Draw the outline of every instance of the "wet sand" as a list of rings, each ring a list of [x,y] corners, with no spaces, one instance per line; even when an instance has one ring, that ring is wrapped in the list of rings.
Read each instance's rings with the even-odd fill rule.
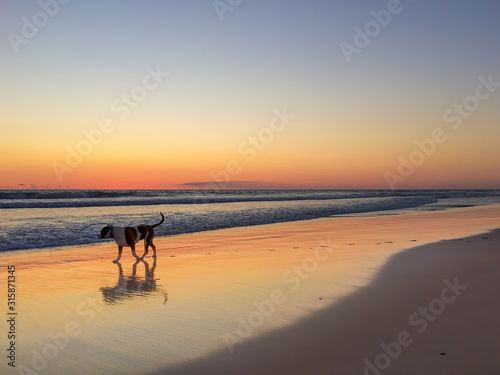
[[[393,256],[369,285],[287,328],[266,335],[237,347],[232,355],[224,350],[198,361],[155,373],[160,374],[370,374],[403,374],[407,375],[434,374],[468,375],[473,374],[495,375],[500,373],[500,360],[497,351],[500,346],[500,300],[498,296],[500,261],[500,229],[495,231],[463,239],[446,241],[417,247]]]
[[[0,364],[9,373],[17,373],[23,368],[41,374],[254,374],[336,374],[499,373],[500,364],[494,352],[498,346],[499,309],[495,291],[498,284],[498,232],[464,238],[500,227],[500,205],[401,215],[331,218],[215,231],[156,239],[159,258],[136,263],[126,248],[120,266],[110,262],[117,256],[114,243],[61,249],[1,254],[0,265],[16,264],[17,312],[16,369]],[[448,287],[447,281],[461,292],[452,302],[453,291],[444,293],[444,302],[432,302]],[[430,318],[420,316],[419,307],[433,309]],[[401,353],[392,342],[401,339]],[[386,353],[380,343],[390,345]],[[455,285],[468,286],[464,291]],[[2,294],[6,290],[1,280]]]

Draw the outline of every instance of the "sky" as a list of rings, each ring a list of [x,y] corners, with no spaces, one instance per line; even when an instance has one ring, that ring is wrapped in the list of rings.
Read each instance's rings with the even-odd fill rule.
[[[145,2],[126,0],[7,0],[0,2],[0,188],[145,189],[214,189],[233,188],[350,189],[470,188],[500,188],[500,1],[364,0],[152,0]]]

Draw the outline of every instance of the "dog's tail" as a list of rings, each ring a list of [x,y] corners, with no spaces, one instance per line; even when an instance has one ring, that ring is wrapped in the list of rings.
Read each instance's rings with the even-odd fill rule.
[[[153,228],[158,226],[161,225],[164,221],[165,217],[164,217],[163,213],[160,212],[160,213],[162,217],[162,219],[159,223],[152,225]]]

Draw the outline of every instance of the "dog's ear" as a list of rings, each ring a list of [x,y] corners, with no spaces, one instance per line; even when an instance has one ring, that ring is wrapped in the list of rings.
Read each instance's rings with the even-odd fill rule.
[[[111,237],[112,235],[112,226],[109,225],[102,228],[99,235],[98,234],[98,238],[102,239],[106,239]]]

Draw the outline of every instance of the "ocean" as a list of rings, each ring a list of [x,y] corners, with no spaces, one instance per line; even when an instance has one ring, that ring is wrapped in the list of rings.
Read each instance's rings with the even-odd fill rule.
[[[332,216],[401,214],[416,211],[443,210],[452,208],[500,203],[500,190],[406,190],[402,191],[376,190],[230,190],[213,191],[192,190],[0,190],[0,251],[42,249],[98,243],[97,235],[102,227],[108,224],[123,225],[154,224],[161,219],[159,212],[163,212],[166,218],[165,223],[156,228],[156,236],[166,236],[235,227],[301,220]]]

